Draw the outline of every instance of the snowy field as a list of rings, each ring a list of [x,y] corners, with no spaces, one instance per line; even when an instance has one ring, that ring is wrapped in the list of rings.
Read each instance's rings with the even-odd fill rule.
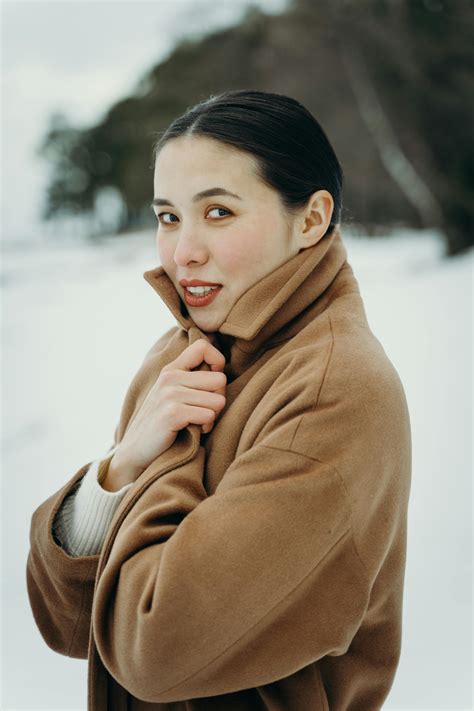
[[[176,321],[141,274],[157,265],[153,231],[84,245],[58,244],[5,245],[3,252],[3,556],[3,709],[86,709],[87,662],[57,655],[45,645],[35,625],[27,598],[25,574],[31,515],[41,502],[59,489],[84,464],[102,455],[110,446],[125,392],[147,349]],[[471,709],[471,628],[472,498],[471,494],[472,362],[472,290],[473,254],[443,260],[441,243],[437,234],[399,231],[388,239],[357,239],[346,230],[344,240],[361,290],[370,326],[398,371],[406,391],[411,417],[413,444],[413,473],[410,504],[402,655],[394,685],[384,710]]]

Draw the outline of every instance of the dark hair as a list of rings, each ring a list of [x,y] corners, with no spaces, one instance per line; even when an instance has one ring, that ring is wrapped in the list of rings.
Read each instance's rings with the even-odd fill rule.
[[[331,194],[335,203],[328,232],[341,220],[343,172],[335,153],[324,131],[316,119],[301,103],[289,96],[263,91],[241,89],[226,91],[199,102],[173,121],[156,142],[153,148],[154,160],[165,143],[180,136],[199,135],[215,139],[254,156],[259,179],[279,192],[283,207],[293,215],[305,206],[311,194],[317,190],[327,189]]]

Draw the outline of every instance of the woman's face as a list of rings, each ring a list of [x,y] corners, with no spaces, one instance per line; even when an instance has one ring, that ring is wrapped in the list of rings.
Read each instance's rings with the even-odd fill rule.
[[[300,246],[294,238],[292,225],[282,207],[278,193],[261,182],[257,177],[252,156],[213,139],[200,136],[188,136],[171,140],[163,146],[156,159],[154,178],[154,209],[158,219],[157,248],[160,263],[171,280],[197,326],[205,332],[215,332],[225,320],[232,307],[243,293],[269,273],[300,251]],[[181,279],[194,279],[223,284],[214,299],[207,306],[193,306],[186,302],[184,287],[179,283]],[[199,193],[216,188],[233,193],[198,197]]]

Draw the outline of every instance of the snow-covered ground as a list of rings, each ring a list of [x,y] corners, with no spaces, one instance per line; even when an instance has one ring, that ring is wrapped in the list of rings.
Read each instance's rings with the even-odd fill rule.
[[[85,463],[103,454],[110,446],[125,390],[151,344],[176,321],[141,274],[157,264],[153,231],[83,245],[42,243],[4,246],[3,259],[3,614],[3,709],[86,709],[87,662],[57,655],[45,645],[35,625],[27,597],[25,575],[31,515],[40,503],[61,487]],[[448,260],[441,258],[442,246],[437,234],[398,231],[388,239],[355,237],[345,230],[345,241],[371,326],[398,371],[405,387],[411,416],[413,443],[413,472],[410,505],[402,655],[395,682],[384,710],[471,709],[471,610],[472,516],[470,435],[472,427],[472,291],[473,253]]]

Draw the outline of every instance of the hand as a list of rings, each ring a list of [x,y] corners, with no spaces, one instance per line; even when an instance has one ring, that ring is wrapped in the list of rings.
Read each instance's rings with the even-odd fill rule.
[[[106,479],[110,485],[115,472],[120,472],[120,485],[133,481],[148,467],[150,463],[173,444],[179,431],[192,423],[202,425],[202,433],[210,432],[218,415],[226,405],[225,391],[227,378],[224,372],[225,360],[223,354],[205,339],[200,338],[182,352],[178,358],[163,367],[156,381],[147,395],[138,413],[119,444],[111,461]],[[210,365],[211,371],[192,371],[204,361]]]

